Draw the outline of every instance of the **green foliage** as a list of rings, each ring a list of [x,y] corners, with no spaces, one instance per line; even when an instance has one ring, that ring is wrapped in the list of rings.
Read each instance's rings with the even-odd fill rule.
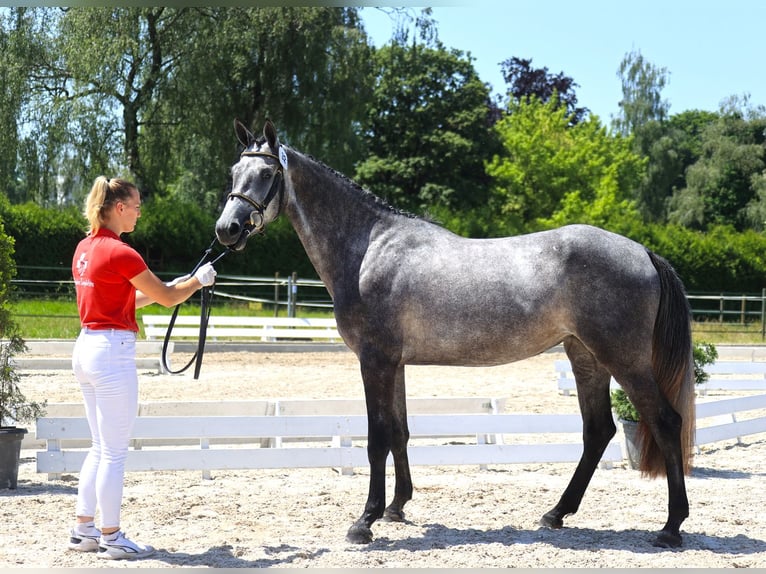
[[[153,197],[142,203],[142,213],[134,232],[123,237],[139,251],[152,269],[157,272],[190,270],[214,238],[214,230],[216,215],[204,210],[198,204],[173,198]]]
[[[705,372],[704,367],[715,362],[718,356],[718,352],[712,343],[702,342],[695,342],[693,346],[694,374],[694,380],[695,384],[701,384],[708,380],[709,374]],[[638,413],[635,407],[622,389],[615,389],[611,394],[611,405],[616,415],[620,420],[637,422],[640,418]]]
[[[616,130],[624,135],[632,134],[639,127],[651,121],[664,121],[667,117],[670,103],[662,99],[661,93],[668,80],[669,73],[666,68],[659,68],[644,58],[640,51],[633,51],[625,55],[618,70],[618,76],[621,80],[623,97],[619,104],[620,112],[613,122]]]
[[[630,139],[608,134],[597,118],[593,117],[572,126],[565,109],[552,100],[545,104],[534,98],[512,105],[508,115],[497,123],[496,128],[504,148],[504,155],[496,155],[487,166],[487,171],[495,180],[495,195],[503,214],[525,224],[525,231],[575,222],[589,223],[621,231],[641,221],[631,194],[643,175],[645,160],[632,152]]]
[[[350,174],[360,155],[361,144],[357,130],[371,97],[373,53],[363,32],[356,8],[302,7],[271,7],[267,8],[227,8],[215,10],[208,22],[210,40],[203,38],[198,56],[212,71],[215,79],[205,91],[212,115],[227,128],[224,134],[231,150],[232,113],[259,133],[266,118],[273,119],[280,130],[282,141],[316,157],[342,172]],[[198,92],[200,82],[198,64],[190,68],[190,89]],[[216,57],[211,61],[211,48]],[[212,125],[217,134],[220,127]],[[230,117],[221,117],[222,111]],[[196,137],[199,131],[190,132]]]
[[[16,268],[13,260],[14,240],[5,233],[2,223],[0,223],[0,426],[11,425],[17,422],[23,422],[33,419],[41,414],[44,404],[28,401],[18,386],[19,376],[12,361],[13,357],[26,349],[24,342],[18,334],[18,326],[11,315],[9,307],[9,294],[10,282],[15,275]]]
[[[633,134],[633,149],[642,156],[647,158],[647,168],[644,177],[635,192],[635,198],[642,217],[647,221],[664,221],[666,214],[666,204],[676,188],[685,186],[686,157],[682,152],[682,144],[685,134],[681,130],[673,128],[669,122],[650,121],[635,128]]]
[[[718,357],[718,353],[714,344],[707,342],[700,341],[695,343],[693,347],[694,371],[695,384],[702,384],[709,379],[709,375],[704,369],[705,366],[714,363]]]
[[[766,212],[763,201],[764,195],[763,175],[766,168],[766,110],[749,111],[750,117],[745,117],[745,111],[737,110],[719,116],[717,120],[706,125],[699,136],[700,158],[688,168],[686,175],[686,186],[678,191],[671,200],[669,208],[669,220],[685,226],[704,230],[716,225],[733,224],[737,230],[743,230],[751,226],[759,230],[766,228],[762,214]]]
[[[630,236],[669,260],[685,283],[687,290],[710,291],[760,292],[766,285],[766,236],[751,230],[740,232],[735,231],[732,226],[717,226],[704,233],[679,226],[647,225]]]
[[[7,306],[10,292],[11,281],[16,275],[16,266],[13,258],[15,241],[13,237],[9,236],[6,232],[0,217],[0,339],[12,336],[16,330],[16,326],[10,314]],[[0,206],[6,203],[0,199]]]
[[[527,100],[531,97],[545,103],[553,99],[560,105],[566,108],[566,113],[572,125],[578,123],[583,120],[588,112],[587,108],[577,107],[577,99],[574,89],[577,85],[572,78],[566,76],[561,72],[555,75],[550,73],[547,67],[539,68],[532,68],[532,59],[527,59],[512,57],[501,63],[501,67],[504,79],[509,88],[508,95],[511,102],[520,103]]]
[[[173,188],[207,208],[214,209],[226,184],[228,166],[237,151],[231,128],[234,116],[253,126],[270,116],[284,132],[282,140],[322,159],[330,165],[350,173],[359,156],[360,142],[357,131],[371,90],[372,53],[355,8],[302,7],[200,8],[145,7],[12,8],[0,23],[0,78],[9,73],[0,100],[0,184],[17,201],[33,200],[45,205],[57,200],[63,190],[64,199],[76,202],[83,181],[90,182],[98,175],[127,171],[126,177],[135,182],[147,198]],[[19,142],[20,117],[29,136]]]
[[[15,239],[15,258],[17,266],[62,266],[68,269],[71,265],[71,258],[77,244],[84,236],[86,223],[81,214],[75,208],[44,208],[31,202],[19,205],[10,205],[6,202],[0,202],[0,218],[4,223],[6,232]],[[41,277],[34,271],[25,271],[25,279],[35,279]]]
[[[584,120],[569,77],[512,57],[502,63],[512,105],[501,113],[473,67],[471,56],[442,45],[428,10],[416,23],[417,38],[398,33],[389,45],[376,51],[366,36],[356,8],[304,7],[142,7],[9,8],[0,12],[0,189],[14,206],[0,205],[0,216],[16,241],[17,265],[69,267],[69,259],[85,228],[78,210],[88,186],[96,175],[121,173],[138,184],[147,202],[136,232],[128,237],[158,272],[186,272],[213,238],[213,222],[238,148],[230,126],[235,116],[258,132],[267,116],[278,124],[282,141],[314,156],[402,208],[432,217],[459,234],[475,237],[509,235],[573,222],[590,223],[630,236],[670,259],[690,289],[753,291],[766,287],[762,232],[766,227],[766,111],[742,98],[733,98],[717,112],[687,111],[669,117],[669,103],[661,98],[669,72],[648,62],[638,51],[626,54],[618,73],[624,91],[615,133],[609,133],[595,117]],[[254,274],[316,274],[293,231],[283,219],[241,253],[225,257],[220,270]]]
[[[616,389],[611,392],[611,403],[613,411],[619,420],[638,422],[639,418],[639,415],[633,404],[628,398],[625,392],[621,389]]]
[[[377,79],[362,131],[368,156],[356,168],[355,180],[400,208],[419,213],[437,204],[453,210],[464,210],[483,204],[488,197],[489,181],[483,169],[483,160],[495,147],[492,133],[487,129],[489,92],[477,75],[469,58],[456,50],[448,50],[441,45],[391,43],[376,53]]]
[[[26,346],[21,338],[14,335],[7,341],[0,340],[0,426],[13,426],[17,423],[31,422],[44,415],[47,401],[40,402],[30,401],[26,398],[19,386],[20,377],[12,360],[15,355],[26,350]]]

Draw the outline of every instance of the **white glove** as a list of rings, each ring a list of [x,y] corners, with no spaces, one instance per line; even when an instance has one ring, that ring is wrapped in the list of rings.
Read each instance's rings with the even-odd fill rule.
[[[197,270],[194,274],[195,279],[197,279],[203,287],[212,286],[215,282],[216,272],[211,263],[206,263]]]
[[[176,278],[171,281],[166,283],[166,286],[171,287],[176,285],[181,282],[185,281],[191,278],[191,274],[187,274]]]

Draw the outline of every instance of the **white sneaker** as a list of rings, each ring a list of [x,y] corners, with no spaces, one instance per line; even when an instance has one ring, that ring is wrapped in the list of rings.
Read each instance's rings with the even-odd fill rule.
[[[101,536],[99,541],[98,554],[98,558],[113,560],[126,559],[130,560],[143,558],[152,554],[156,551],[152,546],[136,543],[128,539],[121,530],[113,534]]]
[[[85,552],[93,552],[98,550],[101,531],[91,524],[86,527],[78,525],[70,530],[70,539],[67,547],[71,550]]]

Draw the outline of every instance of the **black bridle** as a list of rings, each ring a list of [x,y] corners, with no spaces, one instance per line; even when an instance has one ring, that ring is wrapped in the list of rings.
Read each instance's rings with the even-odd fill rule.
[[[250,213],[249,224],[250,228],[245,228],[244,233],[250,234],[253,230],[257,233],[262,233],[264,226],[264,214],[269,205],[276,195],[279,194],[277,206],[278,214],[281,207],[283,196],[283,170],[280,158],[276,155],[269,152],[253,151],[243,151],[240,157],[265,157],[274,159],[278,162],[275,175],[273,179],[270,187],[262,203],[260,203],[245,194],[237,192],[230,192],[226,199],[240,198],[250,204],[255,209]]]
[[[179,370],[174,371],[169,368],[167,358],[167,352],[171,335],[178,313],[181,304],[176,305],[170,319],[163,343],[161,354],[161,365],[164,372],[171,374],[180,374],[186,371],[195,362],[194,379],[198,379],[205,347],[206,336],[215,284],[211,286],[202,288],[200,298],[201,308],[198,343],[196,351],[187,364]],[[214,238],[190,274],[193,275],[207,260],[212,254],[217,238]],[[214,264],[231,251],[230,247],[209,262]]]
[[[168,367],[167,352],[171,335],[181,304],[176,305],[168,325],[163,343],[161,355],[161,364],[163,371],[172,374],[182,374],[195,362],[194,379],[198,379],[205,347],[206,336],[215,284],[201,289],[201,304],[199,334],[197,349],[187,364],[179,370],[173,371]],[[278,162],[276,172],[268,192],[262,204],[244,194],[236,192],[231,192],[226,199],[239,198],[250,204],[255,209],[250,213],[249,223],[250,227],[242,231],[248,235],[253,232],[262,233],[264,228],[264,213],[275,196],[279,193],[278,205],[280,211],[283,195],[283,170],[284,164],[278,156],[268,152],[252,151],[243,151],[240,157],[249,157],[256,156],[274,159]],[[218,238],[214,238],[190,274],[193,275],[210,257]],[[214,264],[233,249],[228,248],[209,262]]]

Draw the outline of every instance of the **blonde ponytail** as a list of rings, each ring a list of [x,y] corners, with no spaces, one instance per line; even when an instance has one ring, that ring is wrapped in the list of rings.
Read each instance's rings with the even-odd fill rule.
[[[113,205],[120,201],[125,201],[129,199],[132,193],[137,188],[131,183],[121,179],[109,179],[104,176],[98,176],[94,182],[85,202],[84,215],[89,224],[89,229],[90,233],[95,233],[102,227],[106,220],[106,215]]]

